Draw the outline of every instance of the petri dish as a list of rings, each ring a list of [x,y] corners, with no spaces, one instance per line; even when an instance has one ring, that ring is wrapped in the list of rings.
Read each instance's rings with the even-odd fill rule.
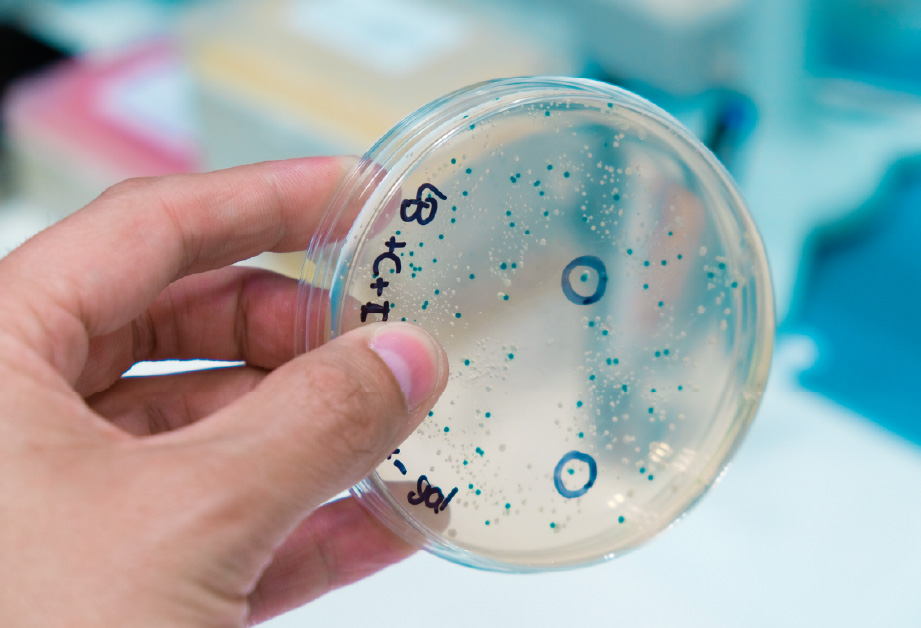
[[[364,505],[401,536],[439,556],[476,568],[516,572],[571,568],[615,557],[645,542],[678,520],[719,477],[752,421],[764,389],[772,351],[774,323],[770,279],[762,243],[733,181],[711,153],[672,117],[640,97],[607,84],[586,80],[545,77],[496,80],[461,89],[412,113],[372,147],[343,182],[308,250],[299,297],[300,345],[308,350],[353,328],[376,321],[409,321],[430,330],[447,349],[451,374],[445,392],[421,427],[353,491]]]

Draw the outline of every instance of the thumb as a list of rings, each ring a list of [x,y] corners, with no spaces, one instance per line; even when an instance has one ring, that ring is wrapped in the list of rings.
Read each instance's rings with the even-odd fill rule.
[[[192,427],[212,432],[206,438],[220,446],[214,483],[207,491],[223,493],[224,507],[256,517],[248,531],[280,541],[304,516],[325,501],[364,478],[416,428],[443,390],[448,376],[447,362],[443,349],[426,331],[406,323],[378,323],[353,330],[271,372],[254,390],[220,412]]]

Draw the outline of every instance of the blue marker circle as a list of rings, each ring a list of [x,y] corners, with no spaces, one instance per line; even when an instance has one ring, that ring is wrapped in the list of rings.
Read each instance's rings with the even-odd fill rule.
[[[589,305],[598,302],[603,296],[606,289],[607,279],[606,267],[602,260],[595,256],[585,255],[576,258],[567,264],[562,273],[561,282],[561,287],[564,294],[568,300],[577,305]],[[571,271],[578,267],[587,267],[595,270],[598,276],[598,281],[594,293],[588,296],[584,296],[577,293],[573,288],[570,279]]]
[[[557,491],[564,497],[569,499],[582,496],[592,487],[597,477],[597,465],[594,459],[590,455],[574,450],[564,455],[555,467],[554,474],[554,484]],[[562,475],[565,464],[572,460],[578,460],[587,464],[589,468],[589,478],[582,487],[574,490],[568,489],[563,482]]]

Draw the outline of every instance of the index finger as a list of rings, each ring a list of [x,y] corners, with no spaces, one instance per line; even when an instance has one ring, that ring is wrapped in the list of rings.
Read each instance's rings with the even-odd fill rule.
[[[266,251],[287,251],[305,249],[351,160],[343,158],[309,158],[237,167],[219,172],[130,180],[110,188],[90,205],[40,234],[0,262],[0,295],[7,295],[0,304],[6,323],[14,325],[17,335],[71,380],[77,376],[85,360],[89,338],[113,331],[138,315],[168,284],[185,275],[220,267]]]

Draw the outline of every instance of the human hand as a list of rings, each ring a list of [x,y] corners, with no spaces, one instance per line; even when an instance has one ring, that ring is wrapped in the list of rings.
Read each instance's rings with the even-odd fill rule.
[[[421,421],[445,386],[447,367],[443,352],[425,332],[402,323],[376,324],[354,330],[301,357],[293,357],[295,281],[261,271],[223,266],[266,250],[303,250],[344,170],[346,162],[331,158],[267,163],[208,174],[134,180],[115,186],[84,209],[27,242],[0,263],[0,626],[228,626],[261,621],[369,574],[412,552],[350,499],[320,505],[373,470]],[[136,361],[192,358],[246,362],[244,366],[158,377],[120,378]]]

